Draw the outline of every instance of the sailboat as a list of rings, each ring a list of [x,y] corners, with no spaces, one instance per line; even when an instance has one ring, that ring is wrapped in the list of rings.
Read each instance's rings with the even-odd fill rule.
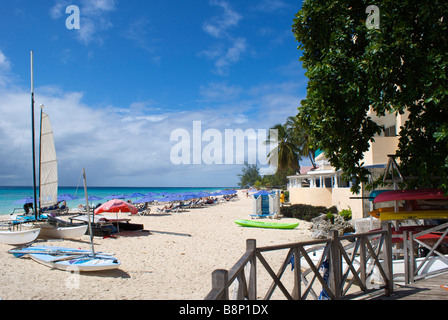
[[[12,245],[22,245],[34,242],[39,235],[41,230],[38,228],[28,228],[22,229],[20,228],[16,229],[12,222],[8,222],[7,224],[3,225],[4,230],[0,230],[0,242],[5,244]]]
[[[86,184],[85,169],[83,169],[84,185],[86,200],[86,205],[88,216],[89,216],[88,225],[90,233],[91,250],[86,250],[60,247],[50,246],[33,246],[10,250],[8,252],[19,258],[26,256],[28,256],[35,261],[51,268],[67,271],[72,271],[76,270],[85,272],[109,270],[116,269],[121,265],[120,261],[111,254],[98,252],[96,254],[94,248],[93,235],[91,231],[90,211]]]
[[[40,181],[39,186],[39,197],[40,195],[39,209],[55,206],[58,202],[57,196],[58,190],[58,179],[57,160],[53,132],[50,120],[49,115],[43,112],[43,106],[41,106],[41,123],[40,146],[39,173],[39,177]],[[40,231],[39,238],[43,239],[65,239],[78,238],[84,235],[87,230],[87,225],[69,226],[61,226],[52,222],[55,220],[42,219],[42,215],[39,220],[34,225],[42,230]]]
[[[43,105],[41,105],[40,140],[39,175],[39,208],[37,199],[35,146],[34,111],[34,92],[33,69],[33,51],[31,51],[31,102],[32,124],[32,142],[33,170],[34,212],[35,214],[34,219],[28,216],[12,216],[10,221],[5,225],[5,230],[0,230],[0,242],[13,245],[27,244],[36,240],[38,237],[42,239],[61,239],[78,238],[85,234],[87,229],[86,225],[63,227],[49,223],[45,217],[40,215],[41,208],[57,205],[58,180],[57,161],[53,133],[50,121],[48,114],[43,112]],[[32,229],[28,228],[29,223],[34,224]]]
[[[1,226],[5,229],[0,231],[0,242],[11,245],[18,245],[27,244],[32,242],[36,240],[40,233],[40,228],[34,229],[23,228],[24,224],[31,221],[30,217],[25,217],[21,218],[8,221],[5,225]],[[36,183],[35,160],[35,144],[34,115],[34,92],[33,69],[33,51],[31,51],[31,107],[32,129],[32,141],[33,173],[33,182],[34,200],[33,198],[34,205],[35,219],[38,220],[37,200]]]

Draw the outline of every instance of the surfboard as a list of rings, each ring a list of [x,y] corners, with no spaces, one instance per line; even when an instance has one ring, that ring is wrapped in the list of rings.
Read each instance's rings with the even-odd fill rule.
[[[268,228],[273,229],[292,229],[296,228],[299,224],[298,222],[296,223],[280,223],[263,221],[255,220],[251,220],[240,219],[233,221],[237,224],[244,227]]]
[[[418,200],[448,200],[448,196],[445,195],[441,189],[415,189],[413,190],[396,190],[384,192],[377,195],[374,200],[374,203],[377,203],[389,201]]]

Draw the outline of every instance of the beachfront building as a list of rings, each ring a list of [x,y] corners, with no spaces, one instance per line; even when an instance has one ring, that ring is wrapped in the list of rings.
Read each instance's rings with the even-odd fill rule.
[[[335,206],[340,210],[351,208],[353,219],[358,219],[366,217],[371,208],[371,202],[367,199],[362,199],[362,197],[366,197],[370,194],[365,189],[363,184],[361,190],[359,194],[354,194],[350,191],[351,183],[342,179],[342,172],[333,168],[326,159],[324,153],[316,154],[316,163],[318,167],[315,169],[305,170],[292,176],[288,176],[289,181],[288,186],[290,204],[307,204],[317,206],[324,206],[328,207]],[[370,111],[368,115],[378,124],[384,126],[383,132],[379,135],[374,137],[374,142],[370,142],[370,147],[368,151],[364,153],[364,166],[370,171],[372,179],[376,179],[384,170],[388,161],[388,155],[395,154],[398,146],[398,131],[407,119],[408,113],[401,114],[389,114],[382,117],[378,117]]]

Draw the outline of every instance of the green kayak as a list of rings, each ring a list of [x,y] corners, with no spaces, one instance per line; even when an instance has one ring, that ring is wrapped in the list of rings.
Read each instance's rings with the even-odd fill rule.
[[[238,220],[233,221],[237,224],[241,226],[248,227],[266,228],[279,229],[292,229],[296,228],[299,224],[298,222],[296,223],[278,223],[265,221],[251,220],[238,219]]]

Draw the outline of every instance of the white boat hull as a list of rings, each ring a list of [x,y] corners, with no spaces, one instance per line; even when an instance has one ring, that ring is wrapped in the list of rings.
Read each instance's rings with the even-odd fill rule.
[[[22,245],[30,243],[36,240],[39,235],[41,230],[40,228],[35,228],[37,229],[33,229],[21,231],[0,231],[0,242],[10,245]]]
[[[82,237],[87,231],[88,225],[80,225],[82,226],[68,227],[61,227],[45,226],[41,227],[41,231],[38,238],[45,239],[74,239]]]
[[[107,254],[97,253],[93,258],[91,251],[86,250],[46,246],[35,246],[12,251],[13,254],[19,257],[27,255],[35,261],[48,267],[65,271],[84,272],[103,271],[117,269],[122,264],[115,258]]]

